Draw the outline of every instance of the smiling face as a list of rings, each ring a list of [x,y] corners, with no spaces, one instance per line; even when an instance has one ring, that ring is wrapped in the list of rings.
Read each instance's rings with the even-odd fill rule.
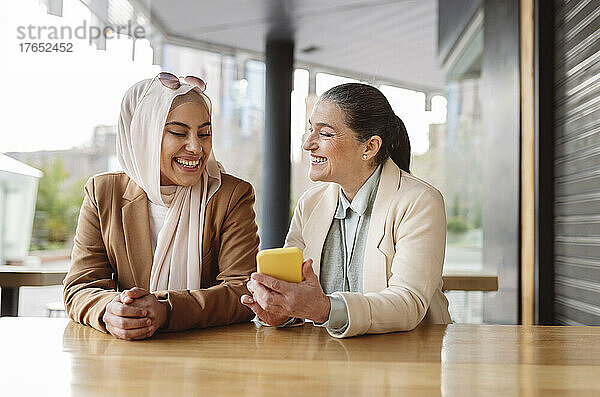
[[[198,182],[205,167],[212,148],[212,130],[209,113],[205,105],[195,102],[186,102],[172,109],[168,114],[163,133],[161,148],[160,171],[160,185],[169,185],[192,186]]]
[[[303,144],[303,149],[311,152],[309,176],[312,181],[334,182],[340,184],[349,198],[356,192],[376,167],[369,161],[373,155],[367,145],[358,141],[354,132],[345,125],[343,111],[333,103],[326,101],[319,101],[315,106],[309,121],[310,128]],[[368,158],[364,159],[363,154],[367,154]]]

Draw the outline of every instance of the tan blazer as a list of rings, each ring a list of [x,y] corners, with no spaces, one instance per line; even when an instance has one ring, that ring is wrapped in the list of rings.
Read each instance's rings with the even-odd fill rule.
[[[421,323],[451,323],[447,301],[442,291],[442,271],[445,250],[446,222],[443,197],[436,189],[412,175],[401,171],[390,158],[384,164],[370,222],[366,243],[363,270],[363,293],[338,292],[348,307],[349,325],[343,334],[330,333],[338,338],[364,334],[411,330]],[[340,186],[332,183],[324,183],[309,190],[299,199],[286,240],[286,246],[295,246],[303,250],[304,259],[312,258],[314,272],[320,276],[320,262],[322,250],[338,201]]]
[[[148,201],[145,192],[124,173],[98,174],[85,184],[85,195],[79,218],[72,254],[72,265],[64,281],[64,300],[67,314],[74,320],[107,333],[102,317],[106,306],[119,291],[137,286],[148,290],[153,259],[149,221]],[[169,317],[165,329],[172,331],[249,321],[253,313],[239,302],[241,295],[248,293],[245,285],[250,275],[256,268],[256,257],[259,241],[253,208],[254,200],[253,188],[249,183],[227,174],[222,174],[221,186],[207,204],[204,227],[201,278],[201,289],[192,291],[158,291],[154,293],[159,299],[167,300],[170,308]]]

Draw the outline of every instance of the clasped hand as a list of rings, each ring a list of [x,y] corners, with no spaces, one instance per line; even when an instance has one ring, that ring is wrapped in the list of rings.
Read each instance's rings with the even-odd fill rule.
[[[330,310],[330,301],[323,291],[318,279],[312,268],[313,259],[309,259],[303,263],[303,281],[299,283],[289,283],[261,273],[252,273],[251,278],[247,285],[248,290],[252,293],[252,296],[246,295],[241,296],[241,302],[248,307],[263,321],[272,326],[280,325],[290,317],[296,317],[310,320],[320,323],[327,321]]]
[[[114,336],[121,339],[130,340],[137,340],[149,338],[161,327],[167,322],[167,304],[159,301],[155,296],[151,294],[145,289],[135,287],[130,289],[123,291],[107,304],[103,319],[107,330]]]

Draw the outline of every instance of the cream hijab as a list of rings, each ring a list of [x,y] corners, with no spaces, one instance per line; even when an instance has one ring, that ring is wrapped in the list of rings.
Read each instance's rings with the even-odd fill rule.
[[[174,193],[161,195],[160,176],[160,159],[162,135],[168,113],[175,98],[194,90],[202,96],[210,108],[210,100],[198,90],[190,85],[184,84],[177,90],[168,89],[155,78],[143,80],[135,84],[125,93],[121,106],[117,138],[117,154],[119,161],[125,172],[134,182],[144,190],[149,200],[158,205],[169,207],[163,227],[159,232],[151,270],[150,283],[150,292],[161,290],[188,290],[199,289],[201,284],[200,271],[202,264],[202,239],[206,206],[208,202],[221,185],[221,173],[225,170],[216,160],[212,152],[201,154],[209,156],[208,162],[199,182],[193,186],[177,186]],[[184,103],[178,98],[177,104]]]

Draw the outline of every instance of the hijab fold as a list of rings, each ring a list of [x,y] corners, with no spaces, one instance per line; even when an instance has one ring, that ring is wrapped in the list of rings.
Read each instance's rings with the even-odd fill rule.
[[[208,202],[221,185],[221,174],[224,170],[221,164],[216,161],[213,152],[201,154],[209,156],[206,166],[198,183],[193,186],[177,186],[175,190],[163,188],[161,193],[160,178],[160,159],[162,136],[166,119],[171,107],[190,101],[196,102],[200,96],[211,114],[210,100],[202,93],[194,87],[184,84],[177,90],[166,88],[156,78],[139,81],[126,92],[122,102],[117,135],[117,156],[124,171],[134,182],[144,190],[149,200],[168,209],[164,224],[158,234],[150,278],[150,292],[161,290],[187,290],[200,289],[201,281],[203,228],[206,209]]]

